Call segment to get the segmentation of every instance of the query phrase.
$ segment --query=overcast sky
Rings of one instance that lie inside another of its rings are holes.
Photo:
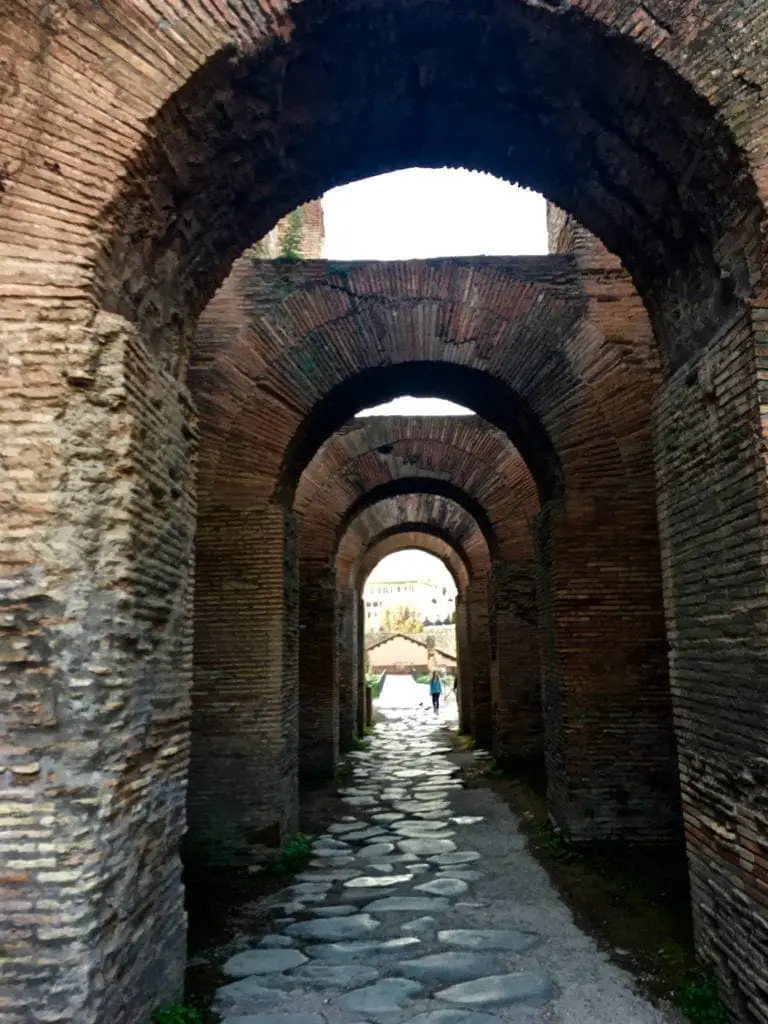
[[[446,585],[449,589],[449,594],[454,596],[456,590],[453,578],[440,559],[426,552],[414,549],[410,549],[385,556],[370,574],[367,582],[379,582],[397,580],[430,580],[441,586]]]
[[[547,253],[546,211],[543,197],[485,174],[463,170],[413,168],[363,180],[332,190],[322,198],[325,227],[324,258],[331,260],[365,259],[386,260],[475,255],[534,255]],[[403,397],[363,413],[436,415],[465,414],[470,411],[441,399],[418,399]]]

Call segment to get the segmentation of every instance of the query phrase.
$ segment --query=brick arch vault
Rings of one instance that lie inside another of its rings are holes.
[[[350,597],[350,606],[356,607],[358,616],[364,618],[363,590],[369,575],[382,559],[393,553],[415,549],[436,556],[450,573],[456,588],[456,638],[457,680],[467,680],[458,690],[460,727],[467,732],[472,732],[472,722],[470,648],[466,617],[466,596],[471,580],[471,560],[459,543],[445,530],[428,523],[403,523],[384,530],[369,543],[350,569],[348,584],[355,589]],[[353,665],[358,664],[352,680],[363,678],[359,663],[362,651],[359,645],[361,631],[345,629],[341,622],[337,642],[337,661],[341,667],[347,658]],[[356,717],[360,722],[361,693],[352,686],[346,691],[346,699],[355,706]],[[345,674],[340,670],[338,674],[340,706],[340,732],[344,721]]]
[[[13,876],[8,1016],[136,1024],[181,984],[185,932],[178,847],[184,829],[192,660],[190,564],[196,516],[195,451],[201,438],[197,580],[207,579],[196,608],[194,644],[221,702],[210,710],[229,749],[228,697],[243,655],[235,625],[215,626],[215,604],[244,611],[259,593],[258,650],[289,710],[298,668],[295,521],[276,487],[287,446],[323,391],[289,423],[274,410],[324,379],[323,346],[275,381],[257,366],[281,340],[279,322],[254,346],[257,370],[231,378],[214,356],[208,368],[227,380],[220,392],[195,390],[206,369],[197,361],[188,389],[184,377],[198,319],[242,250],[296,205],[345,180],[413,164],[468,166],[536,187],[559,207],[549,216],[554,249],[569,253],[583,281],[581,328],[562,332],[568,359],[516,345],[523,311],[508,329],[474,313],[471,273],[454,296],[451,338],[441,347],[453,362],[527,351],[514,387],[546,429],[564,473],[556,499],[547,490],[535,529],[542,600],[560,625],[552,664],[560,693],[600,668],[567,648],[568,630],[590,607],[619,623],[624,608],[668,649],[699,950],[717,965],[730,1011],[736,1020],[768,1022],[764,866],[768,850],[761,805],[765,755],[766,548],[763,368],[766,346],[766,30],[763,4],[638,4],[621,0],[511,0],[505,5],[306,0],[267,10],[244,2],[182,8],[173,0],[39,5],[7,0],[0,15],[6,94],[0,118],[0,233],[4,273],[0,317],[8,390],[3,412],[3,629],[9,632],[6,772],[13,808],[6,846],[21,853],[30,831],[39,847]],[[400,305],[417,322],[409,356],[445,333],[430,328],[424,268],[400,268]],[[585,224],[627,267],[653,324],[653,359],[618,272],[571,218]],[[281,750],[266,752],[276,800],[293,800],[296,732],[287,727]],[[325,304],[355,302],[375,271],[336,268]],[[57,927],[33,926],[13,908],[43,901],[73,922],[65,950]],[[567,827],[600,820],[608,789],[563,805]],[[393,362],[381,308],[358,334],[383,363]],[[236,459],[238,430],[246,448],[264,454],[254,467]],[[658,536],[667,628],[658,625]],[[226,657],[204,664],[217,630]],[[646,598],[610,585],[630,574]],[[663,670],[636,653],[637,677]],[[249,349],[248,324],[235,331],[237,345]],[[548,715],[578,711],[559,699]],[[543,478],[519,443],[541,493]],[[601,537],[584,560],[588,532]],[[567,747],[582,751],[576,727]]]
[[[405,549],[410,538],[419,538],[417,546],[426,550],[439,544],[451,554],[444,559],[449,567],[456,566],[459,585],[457,600],[457,641],[461,678],[465,680],[460,693],[461,723],[470,731],[483,731],[490,722],[488,591],[492,568],[490,550],[496,541],[486,533],[471,512],[471,505],[457,488],[451,496],[417,489],[418,479],[412,482],[413,489],[391,496],[381,496],[351,516],[339,540],[335,559],[336,569],[337,607],[342,610],[337,637],[338,688],[340,710],[349,716],[349,703],[355,704],[359,723],[362,709],[361,694],[355,699],[353,692],[360,679],[354,668],[362,653],[362,624],[360,605],[365,577],[384,553]],[[344,609],[348,609],[357,633],[345,627]]]

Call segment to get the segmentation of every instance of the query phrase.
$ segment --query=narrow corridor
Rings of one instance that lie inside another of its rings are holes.
[[[341,793],[350,813],[315,841],[310,867],[275,899],[273,930],[254,947],[235,954],[223,967],[232,980],[217,991],[215,1007],[227,1024],[361,1024],[365,1021],[411,1024],[539,1024],[662,1024],[678,1019],[673,1013],[657,1010],[635,992],[629,976],[609,962],[590,937],[579,929],[543,871],[526,850],[512,813],[492,791],[462,788],[446,734],[455,721],[455,704],[450,696],[437,718],[431,709],[425,687],[401,677],[390,678],[379,705],[381,720],[367,750],[352,753],[353,776]]]

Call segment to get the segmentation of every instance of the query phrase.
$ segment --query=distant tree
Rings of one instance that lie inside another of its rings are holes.
[[[280,254],[282,258],[294,261],[298,261],[301,257],[302,231],[302,214],[300,208],[296,208],[289,216],[285,232],[282,239],[281,250]]]
[[[383,631],[391,633],[417,633],[424,631],[424,625],[418,615],[417,610],[407,605],[397,605],[386,608],[383,613],[381,621]]]

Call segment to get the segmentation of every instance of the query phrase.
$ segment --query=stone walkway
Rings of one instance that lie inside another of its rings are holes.
[[[276,901],[272,933],[227,961],[223,970],[233,981],[216,991],[215,1008],[227,1024],[483,1024],[553,1022],[560,1024],[658,1024],[679,1020],[675,1013],[658,1011],[634,992],[631,978],[611,963],[576,925],[543,871],[525,849],[511,812],[491,791],[462,789],[439,721],[401,684],[403,710],[392,709],[392,686],[384,723],[378,726],[369,750],[353,754],[354,775],[342,794],[350,813],[315,841],[312,864]]]

